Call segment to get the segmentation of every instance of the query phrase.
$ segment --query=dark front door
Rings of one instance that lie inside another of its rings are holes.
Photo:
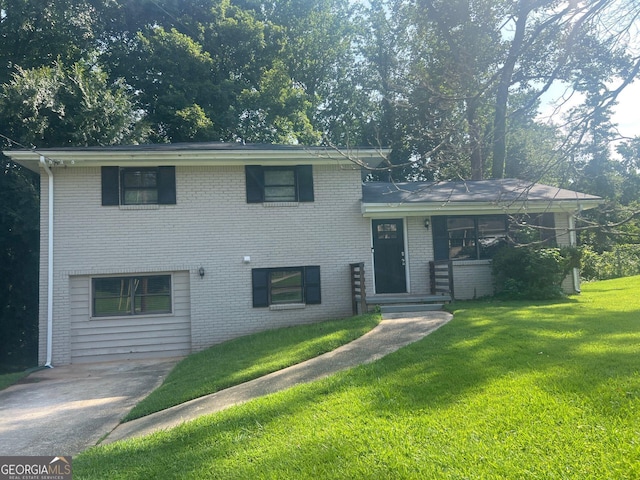
[[[403,219],[394,219],[392,220],[373,220],[372,225],[373,233],[374,265],[376,293],[406,293],[405,254],[404,248]]]

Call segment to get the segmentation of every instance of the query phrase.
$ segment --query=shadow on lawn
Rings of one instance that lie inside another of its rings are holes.
[[[470,391],[481,389],[493,381],[512,376],[535,374],[535,386],[555,396],[577,397],[601,410],[600,388],[612,379],[629,386],[630,391],[621,392],[625,398],[640,398],[640,334],[638,329],[640,320],[637,312],[605,310],[571,299],[566,301],[545,303],[534,307],[523,303],[520,308],[513,302],[482,304],[474,301],[473,308],[467,311],[463,305],[458,306],[451,323],[423,340],[391,355],[381,362],[393,366],[383,377],[389,388],[397,394],[393,405],[381,398],[372,408],[383,410],[402,406],[409,409],[436,408],[464,398]],[[377,366],[372,366],[371,378],[381,373]]]
[[[249,478],[265,466],[274,467],[282,461],[297,464],[325,462],[328,466],[348,460],[348,455],[340,454],[345,442],[352,442],[355,434],[344,435],[331,429],[334,424],[348,425],[351,417],[359,432],[358,442],[367,435],[377,435],[362,420],[362,416],[395,418],[405,412],[423,411],[426,416],[457,402],[464,402],[467,395],[479,392],[497,382],[527,377],[527,383],[557,398],[574,399],[604,415],[616,415],[622,402],[637,402],[640,397],[640,337],[637,313],[592,305],[587,301],[571,299],[566,301],[542,303],[536,306],[523,302],[478,302],[456,304],[455,319],[422,340],[374,362],[311,384],[303,385],[267,398],[199,419],[194,423],[149,437],[134,444],[117,444],[87,452],[73,462],[79,474],[89,472],[94,457],[101,469],[108,462],[113,470],[99,472],[107,478],[113,474],[126,472],[126,478],[145,478],[155,475],[174,478],[211,474],[220,477]],[[277,448],[262,448],[258,454],[251,448],[273,435],[286,435],[290,450],[284,452]],[[240,457],[250,460],[233,464],[232,459]],[[613,377],[616,381],[616,389],[607,385]],[[124,455],[119,454],[121,445],[127,445]],[[172,460],[155,464],[158,457]]]

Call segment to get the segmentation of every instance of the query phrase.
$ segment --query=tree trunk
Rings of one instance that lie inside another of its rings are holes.
[[[477,112],[478,103],[476,98],[472,98],[467,101],[466,108],[466,114],[469,131],[471,152],[470,156],[471,174],[471,180],[483,180],[483,163],[481,127],[478,125]]]
[[[522,7],[522,2],[518,14],[514,36],[509,51],[507,58],[501,72],[496,94],[493,139],[492,178],[499,179],[504,177],[506,161],[507,106],[508,108],[509,89],[517,60],[520,54],[524,39],[528,13],[530,12],[526,7]]]

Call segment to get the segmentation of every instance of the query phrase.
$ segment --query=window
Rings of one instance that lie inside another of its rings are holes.
[[[484,215],[480,216],[465,216],[433,217],[432,222],[434,241],[435,260],[452,259],[467,259],[471,260],[492,258],[496,250],[507,242],[508,226],[506,215]]]
[[[171,275],[158,275],[154,276],[114,277],[92,278],[92,313],[93,317],[161,314],[167,314],[172,312],[171,286]]]
[[[398,223],[379,223],[376,228],[377,234],[377,239],[396,239],[398,235]]]
[[[516,243],[538,243],[547,247],[557,247],[554,213],[547,213],[522,215],[513,218],[510,228],[510,234]]]
[[[253,307],[267,307],[271,305],[304,303],[309,304],[321,304],[320,279],[320,266],[306,266],[304,267],[296,267],[252,269]]]
[[[135,169],[127,168],[120,171],[121,175],[121,203],[125,205],[154,204],[158,204],[157,168]]]
[[[302,165],[287,167],[266,167],[257,165],[245,166],[247,203],[280,202],[314,202],[313,174],[311,165]]]
[[[169,166],[144,168],[140,167],[107,167],[102,167],[102,206],[119,205],[176,204],[176,194],[175,167]]]

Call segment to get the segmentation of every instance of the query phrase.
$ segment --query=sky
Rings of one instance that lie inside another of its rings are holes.
[[[615,113],[614,120],[618,125],[619,130],[622,135],[631,137],[636,136],[640,136],[640,79],[626,87],[620,95],[618,100],[618,104],[615,108]]]
[[[616,125],[621,136],[625,139],[636,137],[640,137],[640,78],[625,88],[618,97],[617,105],[613,107],[614,114],[612,120]],[[559,85],[553,85],[550,90],[541,97],[541,103],[539,120],[544,122],[552,111],[554,102],[561,98],[565,89]],[[581,100],[577,97],[566,104],[562,110],[566,110],[571,106],[577,105]],[[561,116],[557,116],[551,121],[557,121]]]

